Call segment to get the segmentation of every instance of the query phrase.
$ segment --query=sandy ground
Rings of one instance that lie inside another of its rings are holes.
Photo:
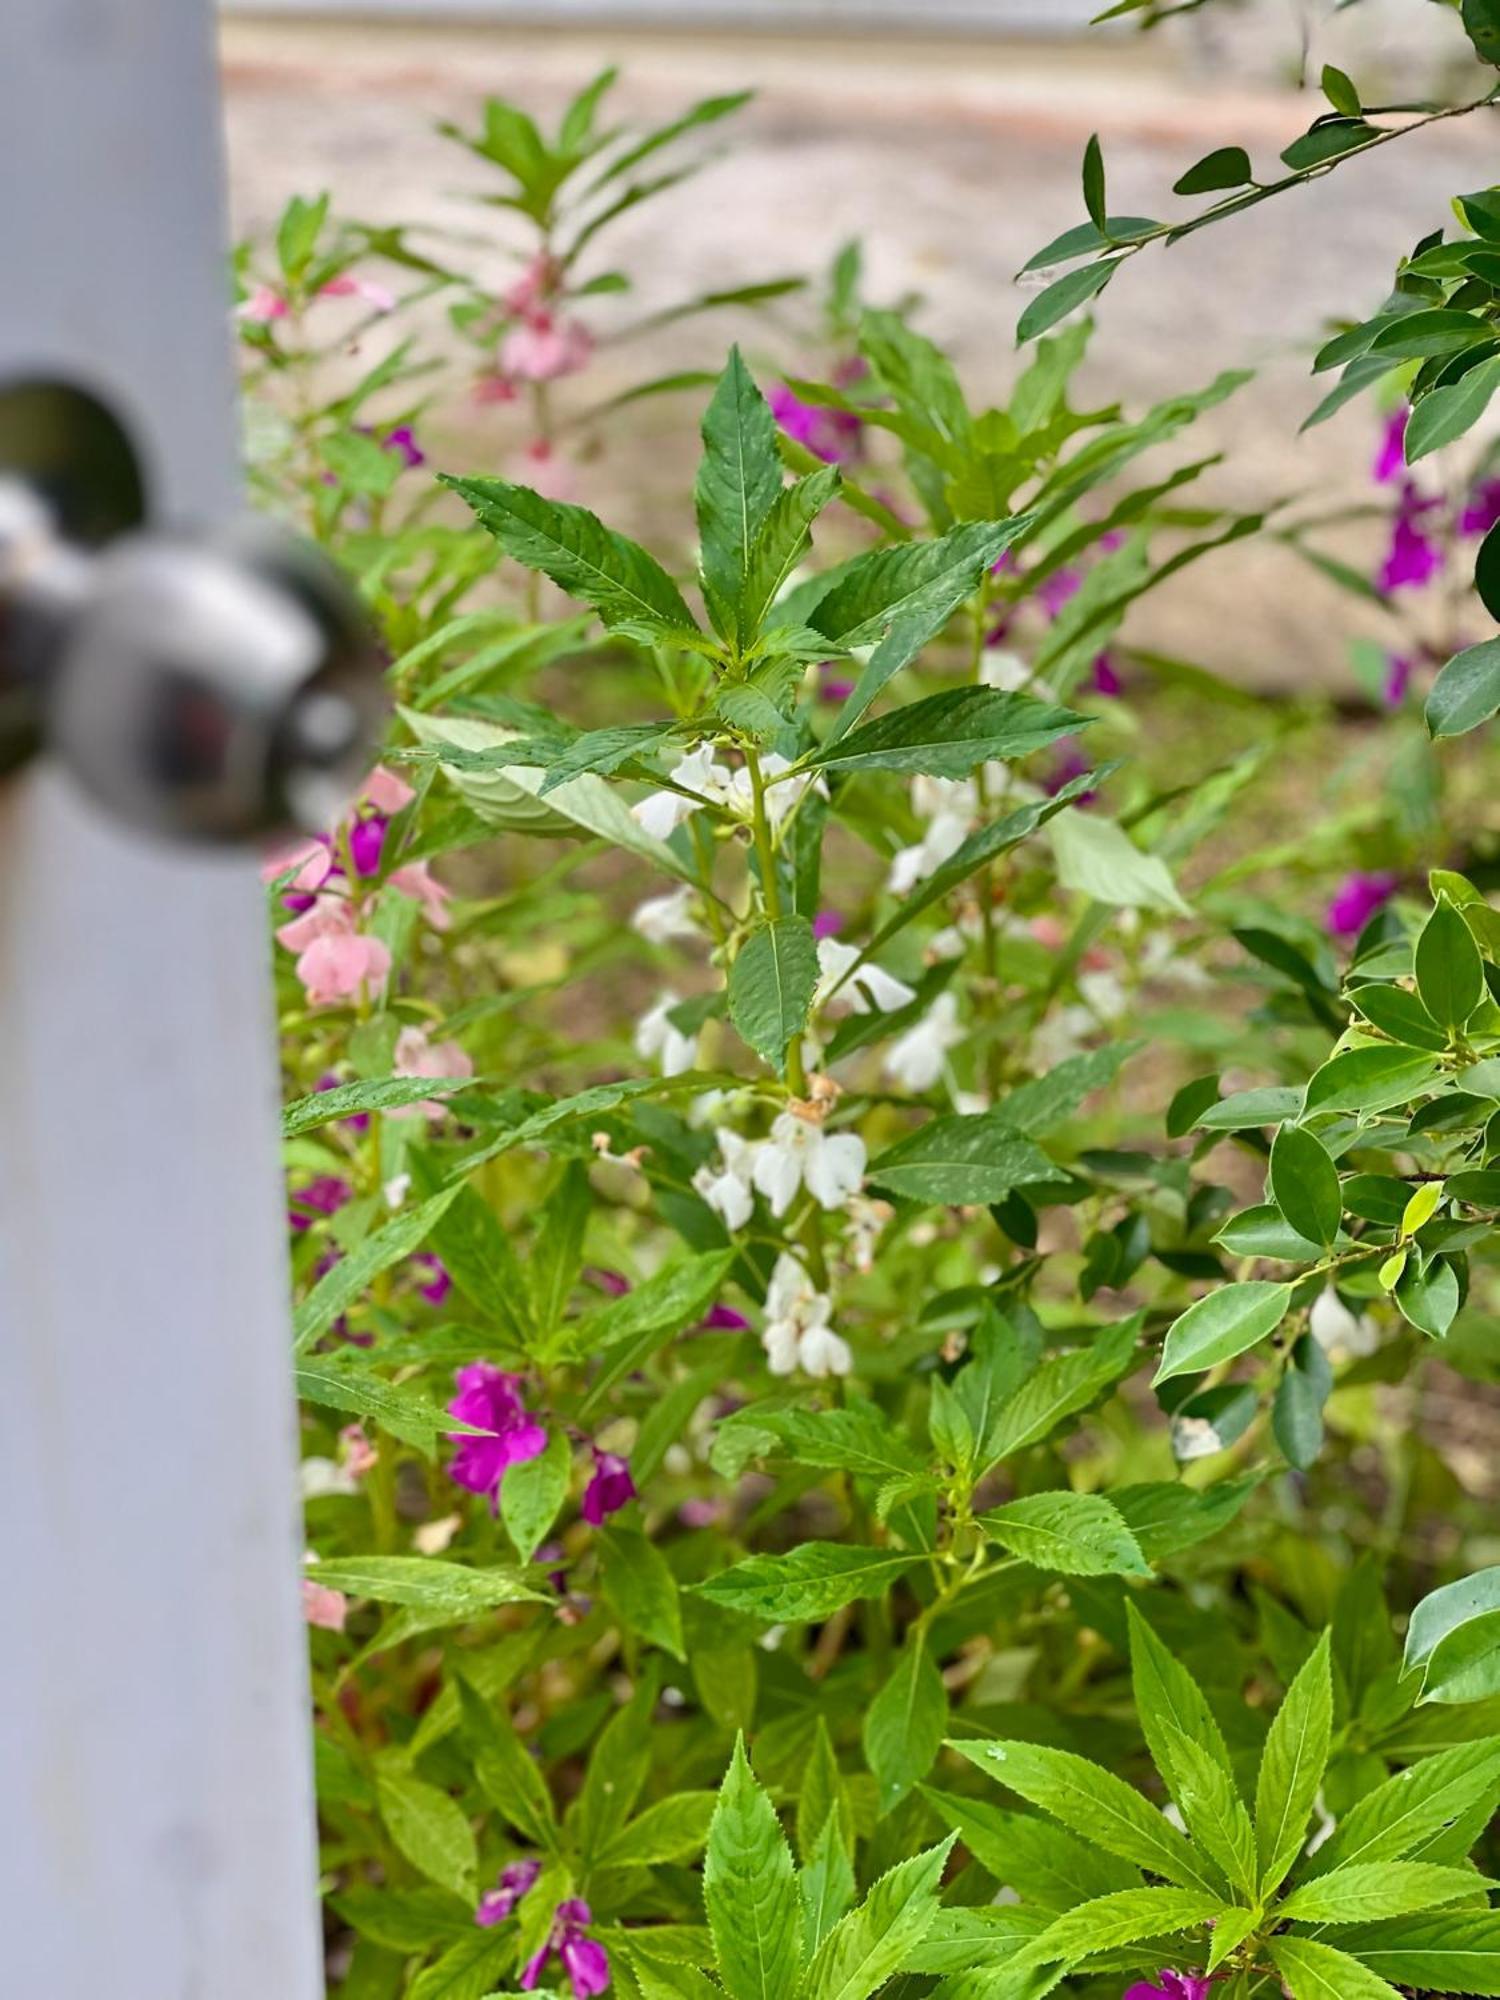
[[[290,192],[331,188],[339,205],[367,220],[417,222],[486,233],[498,247],[475,253],[501,276],[505,225],[465,198],[485,185],[484,170],[433,131],[438,119],[471,120],[486,92],[505,92],[546,118],[606,59],[625,65],[618,108],[632,117],[664,116],[693,94],[754,84],[760,92],[724,159],[624,224],[609,256],[640,274],[639,305],[824,264],[848,236],[865,238],[871,296],[923,295],[920,324],[950,347],[976,398],[1003,396],[1017,369],[1012,329],[1023,298],[1012,275],[1039,244],[1081,216],[1077,162],[1090,131],[1102,134],[1117,212],[1171,214],[1170,181],[1202,151],[1239,141],[1263,164],[1309,121],[1309,99],[1276,84],[1274,61],[1248,62],[1234,37],[1216,45],[1135,39],[1067,45],[729,36],[313,23],[270,18],[227,23],[224,50],[233,205],[241,233],[263,231]],[[1316,399],[1305,357],[1325,315],[1378,305],[1396,255],[1444,219],[1449,194],[1493,179],[1492,124],[1450,123],[1127,269],[1106,297],[1085,385],[1089,399],[1139,407],[1234,365],[1255,365],[1257,381],[1204,423],[1182,457],[1224,452],[1213,495],[1242,508],[1303,492],[1360,497],[1374,420],[1363,406],[1301,439],[1295,427]],[[1276,546],[1249,545],[1187,571],[1138,615],[1133,633],[1258,685],[1345,682],[1344,641],[1352,622],[1382,626]],[[692,451],[693,405],[643,404],[594,474],[588,497],[626,526],[649,528],[676,499]],[[654,336],[650,350],[606,349],[597,380],[605,395],[642,375],[711,362],[732,331],[770,358],[789,349],[774,327],[719,324]],[[470,463],[502,464],[516,437],[503,412],[465,420],[452,445]]]

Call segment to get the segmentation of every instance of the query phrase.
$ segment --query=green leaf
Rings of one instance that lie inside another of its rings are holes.
[[[1500,1611],[1494,1610],[1470,1618],[1438,1640],[1426,1661],[1421,1698],[1423,1702],[1466,1703],[1480,1700],[1500,1691]]]
[[[1456,1634],[1475,1623],[1489,1630],[1489,1621],[1500,1613],[1500,1566],[1495,1566],[1441,1587],[1422,1598],[1411,1615],[1406,1636],[1403,1664],[1404,1672],[1428,1669],[1423,1682],[1430,1678],[1430,1668],[1435,1654]],[[1431,1691],[1424,1683],[1423,1700],[1466,1699]],[[1483,1692],[1500,1691],[1500,1671],[1495,1672],[1495,1688]]]
[[[552,1527],[567,1495],[572,1469],[572,1451],[565,1429],[554,1425],[543,1452],[529,1460],[507,1466],[500,1487],[501,1514],[508,1533],[522,1562],[528,1564]]]
[[[305,1354],[329,1327],[361,1298],[375,1278],[419,1249],[457,1196],[458,1189],[449,1188],[400,1215],[371,1234],[356,1249],[336,1262],[296,1309],[293,1317],[294,1347],[298,1355]]]
[[[844,1407],[820,1411],[797,1408],[770,1409],[754,1405],[718,1426],[721,1440],[741,1430],[765,1435],[769,1446],[780,1446],[780,1454],[803,1466],[844,1470],[883,1480],[921,1472],[924,1462],[872,1401],[852,1397]]]
[[[1213,1536],[1234,1519],[1259,1481],[1254,1474],[1223,1481],[1200,1491],[1176,1481],[1149,1482],[1112,1489],[1110,1498],[1133,1531],[1146,1559],[1154,1564]]]
[[[1500,639],[1491,639],[1462,650],[1445,664],[1434,681],[1426,702],[1425,717],[1429,734],[1436,740],[1464,734],[1492,718],[1500,707]]]
[[[1133,1691],[1137,1715],[1152,1758],[1174,1798],[1178,1793],[1173,1751],[1178,1734],[1192,1739],[1233,1780],[1233,1764],[1219,1727],[1195,1680],[1164,1646],[1134,1602],[1126,1599]]]
[[[533,1331],[529,1290],[509,1236],[494,1211],[473,1186],[460,1186],[447,1189],[447,1200],[431,1233],[432,1247],[457,1288],[486,1322],[502,1329],[516,1346],[529,1347]]]
[[[1444,448],[1465,434],[1483,415],[1500,383],[1500,357],[1495,357],[1467,370],[1456,382],[1431,389],[1413,406],[1404,441],[1405,460],[1409,466],[1436,449]]]
[[[1243,1898],[1254,1898],[1256,1879],[1256,1845],[1253,1827],[1232,1775],[1202,1744],[1169,1723],[1162,1731],[1164,1751],[1173,1774],[1173,1790],[1192,1838],[1222,1871],[1227,1881]]]
[[[1212,1367],[1245,1351],[1275,1330],[1289,1310],[1292,1287],[1260,1280],[1219,1286],[1180,1315],[1168,1331],[1154,1384]]]
[[[596,1854],[597,1867],[649,1867],[694,1860],[704,1849],[718,1796],[706,1791],[680,1792],[657,1802],[628,1823]]]
[[[1331,1247],[1338,1233],[1342,1212],[1339,1178],[1334,1162],[1317,1136],[1301,1126],[1282,1125],[1272,1145],[1269,1168],[1271,1190],[1280,1211],[1295,1231],[1326,1249]]]
[[[480,1088],[472,1078],[436,1079],[392,1076],[370,1080],[362,1079],[304,1096],[288,1104],[282,1112],[282,1138],[293,1139],[321,1126],[351,1116],[403,1107],[427,1099],[440,1099],[453,1091]]]
[[[1069,314],[1101,293],[1113,276],[1120,260],[1116,257],[1103,259],[1080,266],[1056,279],[1030,300],[1018,319],[1016,332],[1017,344],[1021,345],[1046,332]]]
[[[465,1739],[473,1758],[475,1776],[491,1805],[530,1842],[551,1851],[558,1844],[555,1808],[538,1763],[521,1744],[503,1705],[489,1700],[477,1686],[460,1672],[456,1677]]]
[[[451,1614],[454,1620],[478,1618],[502,1604],[553,1601],[549,1592],[531,1587],[514,1569],[495,1567],[474,1570],[457,1563],[422,1556],[368,1555],[329,1559],[316,1565],[316,1581],[354,1597],[395,1604],[427,1612]]]
[[[808,550],[812,523],[838,491],[842,479],[837,465],[826,465],[779,492],[767,514],[751,553],[745,584],[741,625],[748,640],[757,637],[766,623],[774,618],[777,599]]]
[[[1485,994],[1483,964],[1470,928],[1454,905],[1445,896],[1438,901],[1416,942],[1414,965],[1418,994],[1431,1017],[1451,1032],[1464,1026]]]
[[[1274,1204],[1258,1204],[1232,1217],[1217,1233],[1214,1240],[1233,1256],[1313,1263],[1320,1257],[1322,1246],[1297,1233]]]
[[[1189,168],[1173,185],[1173,191],[1181,197],[1247,186],[1253,179],[1252,163],[1244,147],[1227,146],[1213,150]]]
[[[782,1555],[753,1555],[694,1588],[709,1601],[766,1623],[802,1623],[823,1620],[844,1605],[860,1599],[878,1597],[927,1558],[886,1549],[810,1541]]]
[[[1180,1886],[1196,1887],[1221,1900],[1221,1890],[1186,1839],[1148,1802],[1115,1774],[1073,1753],[1043,1745],[1017,1742],[950,1741],[949,1745],[989,1775],[1094,1844]]]
[[[1332,1367],[1319,1342],[1309,1333],[1302,1334],[1293,1345],[1276,1392],[1272,1416],[1272,1432],[1289,1464],[1301,1471],[1309,1469],[1321,1452],[1323,1440],[1323,1410],[1333,1385]]]
[[[1116,822],[1071,808],[1050,821],[1047,833],[1054,850],[1059,884],[1097,901],[1118,908],[1149,908],[1176,914],[1191,914],[1161,856],[1142,852]]]
[[[1090,137],[1085,150],[1082,168],[1082,185],[1085,208],[1096,229],[1103,235],[1107,235],[1107,207],[1105,170],[1099,138],[1096,133]]]
[[[772,1804],[752,1774],[740,1737],[709,1830],[703,1885],[704,1902],[714,1940],[719,1974],[732,2000],[783,2000],[797,1991],[801,1974],[802,1922],[792,1859]]]
[[[1085,726],[1087,718],[1021,693],[967,686],[935,694],[895,710],[825,743],[806,761],[810,767],[839,773],[872,770],[961,778],[983,764],[1025,756]]]
[[[726,637],[745,643],[754,629],[746,614],[746,587],[753,555],[763,528],[783,485],[775,419],[736,347],[732,347],[702,423],[703,454],[698,471],[695,497],[705,595],[718,629]]]
[[[440,482],[458,493],[506,552],[523,565],[546,574],[569,595],[592,606],[607,627],[647,643],[698,634],[699,629],[675,584],[651,555],[629,539],[608,529],[586,508],[546,499],[526,488],[505,481],[440,475]]]
[[[1461,15],[1463,26],[1481,60],[1494,65],[1500,65],[1500,4],[1495,0],[1462,0]]]
[[[1059,1961],[1068,1968],[1090,1955],[1205,1925],[1224,1908],[1221,1894],[1180,1888],[1143,1887],[1127,1889],[1090,1901],[1058,1918],[1020,1954],[1027,1964]]]
[[[1307,1085],[1303,1108],[1306,1114],[1317,1112],[1351,1112],[1368,1114],[1411,1101],[1437,1075],[1438,1065],[1430,1056],[1412,1054],[1400,1048],[1364,1047],[1338,1053],[1316,1071]]]
[[[881,1812],[889,1812],[928,1773],[941,1748],[948,1721],[948,1702],[943,1680],[924,1643],[921,1630],[913,1628],[894,1669],[867,1709],[863,1727],[863,1744],[866,1760],[877,1781]]]
[[[1414,1853],[1500,1787],[1500,1737],[1493,1736],[1445,1749],[1400,1771],[1360,1799],[1343,1817],[1332,1836],[1318,1849],[1304,1873],[1318,1877],[1345,1865],[1402,1859]]]
[[[920,1795],[958,1836],[975,1859],[1000,1884],[1012,1889],[1027,1902],[1054,1911],[1068,1911],[1085,1900],[1139,1885],[1139,1875],[1130,1864],[1100,1851],[1036,1814],[1011,1812],[986,1801],[953,1795],[922,1786]]]
[[[1358,119],[1362,114],[1362,105],[1358,90],[1349,76],[1333,64],[1324,64],[1321,73],[1321,87],[1332,108],[1344,116]]]
[[[1060,1491],[1025,1496],[977,1517],[984,1532],[1018,1557],[1039,1568],[1067,1575],[1151,1575],[1151,1569],[1122,1516],[1105,1496]]]
[[[409,2000],[500,2000],[496,1982],[510,1971],[514,1958],[514,1938],[488,1930],[471,1930],[469,1935],[459,1939],[437,1961],[419,1973],[409,1988]]]
[[[1143,1315],[1138,1314],[1097,1334],[1090,1345],[1045,1362],[1009,1397],[979,1449],[979,1463],[985,1469],[1045,1439],[1064,1418],[1085,1408],[1128,1370],[1135,1358]]]
[[[663,1555],[642,1532],[617,1526],[600,1531],[601,1585],[604,1597],[623,1627],[681,1660],[686,1658],[677,1583]]]
[[[854,1872],[837,1813],[830,1811],[825,1817],[821,1832],[812,1845],[797,1880],[803,1909],[805,1953],[811,1957],[852,1905],[856,1889]]]
[[[1277,1906],[1277,1917],[1305,1922],[1348,1924],[1372,1921],[1413,1914],[1448,1903],[1471,1900],[1484,1885],[1472,1869],[1411,1862],[1384,1862],[1340,1868],[1301,1886]]]
[[[1493,619],[1500,621],[1500,521],[1486,532],[1475,559],[1474,580],[1476,591],[1486,610]]]
[[[1401,2000],[1389,1984],[1348,1953],[1314,1940],[1280,1935],[1270,1940],[1269,1951],[1292,2000]]]
[[[1434,1022],[1416,994],[1400,986],[1373,983],[1355,989],[1350,996],[1362,1015],[1384,1033],[1407,1046],[1440,1053],[1447,1048],[1447,1036]]]
[[[330,196],[326,193],[310,201],[300,196],[292,196],[278,219],[275,241],[278,262],[283,276],[293,283],[300,278],[311,260],[329,212]]]
[[[1402,1987],[1438,1994],[1500,1995],[1500,1910],[1463,1912],[1453,1911],[1347,1931],[1341,1941],[1375,1974]]]
[[[728,978],[729,1017],[744,1040],[779,1073],[784,1066],[788,1045],[803,1034],[819,977],[818,955],[810,921],[805,916],[788,916],[764,923],[751,933],[735,957]]]
[[[303,1362],[296,1371],[295,1386],[298,1399],[374,1421],[391,1434],[431,1458],[438,1434],[452,1431],[455,1423],[443,1407],[412,1390],[394,1386],[367,1366],[320,1357]]]
[[[1033,1142],[1017,1132],[1000,1111],[935,1117],[882,1153],[869,1165],[868,1180],[904,1198],[927,1203],[950,1205],[999,1202],[1016,1187],[1057,1178],[1059,1170]]]
[[[534,746],[530,741],[515,746],[517,765],[535,764],[546,771],[537,793],[539,800],[586,774],[609,775],[666,742],[677,725],[672,723],[654,722],[642,724],[628,724],[585,731],[554,751],[548,746]]]
[[[1301,1850],[1309,1818],[1322,1781],[1331,1742],[1333,1702],[1329,1634],[1325,1631],[1294,1679],[1268,1731],[1257,1778],[1255,1820],[1261,1895],[1268,1895],[1284,1879]]]
[[[938,1889],[952,1844],[952,1838],[895,1866],[875,1882],[864,1902],[842,1919],[825,1940],[808,1969],[805,2000],[869,2000],[904,1964],[926,1935],[938,1912]]]
[[[402,1769],[383,1762],[376,1767],[376,1787],[381,1816],[398,1851],[425,1877],[473,1902],[477,1889],[478,1855],[473,1829],[459,1805],[449,1794]]]

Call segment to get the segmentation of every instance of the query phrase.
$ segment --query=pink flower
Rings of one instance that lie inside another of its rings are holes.
[[[593,355],[594,341],[587,327],[577,319],[560,318],[539,310],[508,331],[501,344],[498,357],[502,372],[515,380],[546,383],[586,369]]]
[[[527,264],[520,275],[501,296],[505,313],[514,318],[534,317],[557,292],[561,284],[562,271],[557,259],[539,251]]]
[[[858,455],[863,429],[862,419],[850,412],[822,408],[804,401],[785,383],[771,388],[768,400],[777,423],[788,436],[825,462],[834,463],[847,462]]]
[[[451,901],[452,891],[432,877],[427,861],[405,863],[393,871],[388,879],[389,885],[418,902],[426,919],[433,929],[443,931],[449,928],[452,920],[447,905]]]
[[[1349,875],[1340,886],[1326,911],[1326,927],[1335,936],[1356,936],[1393,895],[1398,885],[1398,878],[1392,871],[1358,872]]]
[[[1120,696],[1123,692],[1124,684],[1110,651],[1106,650],[1097,655],[1092,665],[1090,679],[1092,690],[1102,696],[1112,698]]]
[[[1459,531],[1466,536],[1483,536],[1500,521],[1500,478],[1483,480],[1472,489],[1460,514],[1458,524]]]
[[[1371,476],[1377,484],[1390,484],[1403,475],[1405,466],[1404,443],[1410,412],[1406,405],[1402,404],[1388,416],[1384,425],[1376,455],[1371,468]]]
[[[540,1422],[522,1406],[520,1378],[485,1362],[475,1362],[456,1371],[458,1394],[447,1406],[450,1414],[486,1435],[450,1434],[456,1447],[449,1469],[451,1479],[468,1491],[488,1495],[497,1511],[500,1483],[508,1466],[535,1458],[546,1448],[547,1434]]]
[[[1382,691],[1382,699],[1387,706],[1393,708],[1400,707],[1406,698],[1414,669],[1412,661],[1408,658],[1392,654],[1388,656],[1386,676]]]
[[[1139,1982],[1126,1989],[1121,2000],[1207,2000],[1213,1981],[1205,1976],[1164,1968],[1158,1974],[1157,1983]]]
[[[257,284],[249,295],[236,309],[236,317],[252,323],[265,324],[286,317],[289,309],[285,299],[268,284]]]
[[[323,1005],[354,998],[383,984],[391,968],[391,955],[384,942],[356,931],[354,912],[346,897],[326,891],[316,898],[310,908],[276,931],[278,942],[298,955],[295,970],[312,1005]]]
[[[339,1632],[344,1631],[349,1601],[341,1591],[318,1584],[311,1576],[302,1579],[302,1599],[304,1616],[308,1625]]]
[[[347,1470],[354,1478],[362,1478],[376,1465],[378,1455],[362,1425],[356,1422],[343,1427],[338,1435],[342,1459]]]
[[[497,372],[486,372],[476,378],[471,392],[474,400],[479,404],[500,403],[513,403],[517,398],[517,391],[514,384],[505,376]]]
[[[606,1991],[610,1983],[609,1957],[603,1946],[585,1936],[583,1928],[592,1920],[589,1905],[580,1898],[569,1898],[558,1906],[549,1940],[527,1965],[520,1978],[520,1988],[528,1992],[535,1988],[552,1954],[556,1954],[570,1981],[574,2000],[587,2000]]]
[[[1398,510],[1393,519],[1391,541],[1376,577],[1377,587],[1386,594],[1403,587],[1422,587],[1443,567],[1442,549],[1421,529],[1419,517],[1438,503],[1420,497],[1415,487],[1408,484],[1403,487]]]
[[[399,454],[408,470],[425,464],[427,456],[418,443],[413,428],[409,425],[399,425],[388,432],[380,439],[383,449]]]
[[[315,1218],[330,1216],[351,1199],[353,1190],[347,1180],[331,1175],[322,1175],[291,1195],[288,1216],[289,1226],[296,1231],[307,1231]]]
[[[291,870],[295,870],[288,885],[288,892],[307,897],[323,886],[334,866],[330,847],[326,838],[318,836],[278,849],[263,862],[260,873],[262,882],[269,884],[277,881]]]
[[[484,1895],[475,1913],[475,1923],[481,1927],[492,1927],[504,1921],[536,1883],[542,1871],[540,1862],[530,1857],[506,1865],[500,1874],[497,1887]]]
[[[1063,568],[1051,573],[1038,584],[1035,595],[1047,615],[1055,617],[1062,609],[1082,588],[1083,576],[1075,569]]]
[[[744,1331],[749,1329],[750,1321],[738,1311],[721,1303],[717,1303],[712,1306],[699,1324],[701,1331],[724,1330]]]
[[[452,1291],[452,1278],[439,1257],[434,1252],[417,1252],[410,1260],[411,1264],[426,1275],[425,1279],[417,1285],[418,1294],[435,1307],[442,1305]]]
[[[393,1074],[403,1077],[447,1079],[470,1078],[474,1072],[473,1060],[457,1042],[450,1040],[433,1044],[422,1026],[412,1025],[401,1030],[395,1045]],[[390,1116],[424,1115],[430,1119],[440,1119],[444,1114],[444,1104],[435,1100],[422,1100],[408,1106],[394,1108]]]
[[[387,286],[347,273],[333,278],[319,288],[319,296],[332,297],[355,297],[369,305],[376,312],[387,313],[393,310],[398,302],[394,293]]]
[[[394,817],[415,799],[415,790],[395,773],[382,764],[377,764],[369,773],[359,794],[358,804],[367,805],[378,813]]]
[[[620,1510],[637,1496],[627,1459],[617,1454],[600,1450],[595,1446],[595,1469],[586,1487],[581,1504],[582,1517],[593,1526],[600,1526],[608,1516]]]

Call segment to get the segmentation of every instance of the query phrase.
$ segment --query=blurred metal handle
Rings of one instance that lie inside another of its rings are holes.
[[[277,1076],[264,901],[252,855],[146,841],[121,829],[45,756],[0,785],[0,1518],[6,1522],[5,1639],[0,1651],[0,1921],[6,1994],[99,2000],[317,2000],[321,1977],[283,1213],[276,1135]],[[61,379],[91,391],[136,441],[160,519],[213,524],[238,511],[210,0],[5,0],[0,106],[0,378]]]

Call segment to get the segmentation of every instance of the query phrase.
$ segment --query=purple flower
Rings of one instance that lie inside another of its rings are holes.
[[[589,1905],[580,1898],[569,1898],[558,1906],[548,1941],[525,1968],[520,1979],[520,1988],[528,1992],[535,1988],[551,1955],[555,1952],[570,1981],[574,2000],[587,2000],[606,1991],[610,1983],[609,1958],[603,1946],[585,1936],[583,1927],[592,1920]],[[1184,2000],[1197,2000],[1197,1996],[1184,1996]]]
[[[291,1195],[288,1216],[289,1227],[302,1232],[310,1227],[314,1218],[331,1216],[351,1198],[352,1190],[348,1182],[338,1176],[322,1175]]]
[[[1082,588],[1083,579],[1081,573],[1068,567],[1053,572],[1039,582],[1035,595],[1049,616],[1056,617],[1063,608]]]
[[[1328,906],[1325,919],[1327,928],[1335,937],[1355,937],[1393,895],[1398,885],[1396,873],[1382,870],[1373,872],[1357,871],[1346,877]]]
[[[587,1267],[582,1274],[592,1284],[612,1297],[620,1297],[629,1293],[631,1289],[630,1281],[616,1271],[602,1267]]]
[[[1391,542],[1376,578],[1377,586],[1385,594],[1403,587],[1420,587],[1429,582],[1443,565],[1442,549],[1423,531],[1418,518],[1436,503],[1419,497],[1416,489],[1409,483],[1403,487],[1399,508],[1393,520]]]
[[[1382,691],[1382,699],[1388,707],[1397,708],[1404,702],[1408,692],[1414,668],[1413,662],[1409,658],[1392,654],[1388,655],[1386,676]]]
[[[1066,786],[1089,771],[1092,766],[1073,737],[1060,739],[1051,772],[1043,783],[1049,796],[1054,796]],[[1079,794],[1072,803],[1081,806],[1091,803],[1097,795],[1091,789]]]
[[[683,1502],[678,1511],[678,1517],[684,1525],[690,1528],[705,1528],[716,1524],[721,1517],[722,1509],[719,1501],[703,1497],[693,1497]]]
[[[581,1504],[581,1512],[584,1519],[595,1527],[601,1526],[606,1518],[628,1504],[637,1494],[627,1460],[618,1454],[601,1450],[595,1445],[595,1469],[586,1487]]]
[[[1204,1975],[1183,1972],[1164,1967],[1157,1975],[1157,1983],[1139,1982],[1126,1989],[1121,2000],[1207,2000],[1213,1981]]]
[[[528,1858],[507,1865],[500,1874],[497,1887],[484,1895],[475,1913],[475,1924],[488,1929],[503,1922],[535,1884],[542,1871],[540,1861]]]
[[[378,875],[388,822],[384,815],[377,814],[355,820],[349,830],[349,850],[354,869],[361,878],[369,878]]]
[[[1459,533],[1469,536],[1483,536],[1500,520],[1500,479],[1489,479],[1481,482],[1471,490],[1458,522]]]
[[[836,936],[842,927],[843,919],[839,912],[830,908],[818,911],[814,918],[812,928],[815,941],[821,941],[826,938]]]
[[[400,425],[388,432],[381,440],[384,449],[398,453],[408,469],[417,467],[426,462],[426,455],[417,444],[411,425]]]
[[[1404,403],[1387,418],[1371,471],[1372,478],[1378,484],[1392,484],[1405,471],[1404,440],[1410,412]]]
[[[487,1435],[449,1434],[456,1447],[449,1469],[451,1479],[470,1492],[490,1495],[492,1507],[498,1508],[499,1485],[508,1466],[535,1458],[546,1448],[547,1434],[540,1422],[524,1408],[520,1397],[520,1378],[483,1361],[460,1368],[455,1377],[459,1393],[447,1406],[450,1414]]]
[[[1090,682],[1092,690],[1102,696],[1112,698],[1122,694],[1124,683],[1110,652],[1106,650],[1097,655],[1092,664]]]
[[[789,437],[826,462],[845,462],[857,456],[862,429],[861,418],[849,412],[820,408],[802,401],[785,383],[772,388],[768,399],[776,422]]]
[[[441,1306],[450,1294],[452,1287],[451,1276],[438,1256],[431,1252],[418,1252],[409,1260],[428,1274],[423,1282],[419,1283],[417,1288],[420,1295],[432,1305]]]
[[[819,681],[817,697],[820,701],[831,703],[843,703],[854,690],[855,681],[840,670],[841,662],[825,661],[819,665]]]
[[[716,1302],[699,1324],[701,1330],[725,1330],[744,1331],[749,1329],[750,1323],[747,1317],[732,1308]]]

